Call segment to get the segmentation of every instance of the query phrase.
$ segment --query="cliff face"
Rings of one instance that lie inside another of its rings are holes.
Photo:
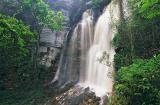
[[[63,48],[65,38],[70,29],[69,24],[69,10],[70,6],[68,1],[64,0],[47,0],[45,1],[49,4],[51,9],[58,11],[62,11],[64,16],[64,21],[62,25],[63,25],[63,29],[62,29],[59,31],[53,31],[50,29],[46,27],[42,30],[42,32],[40,36],[40,47],[39,52],[41,56],[40,57],[40,64],[41,64],[47,67],[48,68],[53,67],[54,65],[55,60],[57,60],[57,58],[59,55],[61,51],[62,46]]]
[[[104,8],[110,1],[111,0],[100,0],[97,5],[97,2],[96,5],[93,1],[95,0],[53,0],[46,0],[50,5],[51,8],[55,10],[59,10],[63,12],[65,19],[63,23],[63,29],[60,31],[53,31],[53,32],[49,29],[48,28],[44,28],[41,34],[40,41],[40,47],[39,52],[41,56],[40,57],[40,63],[48,68],[54,68],[53,77],[51,78],[53,78],[55,74],[57,69],[58,69],[57,66],[55,67],[55,61],[58,61],[56,64],[57,65],[59,61],[61,59],[60,63],[66,61],[65,59],[67,59],[62,55],[66,55],[67,52],[66,52],[69,46],[69,43],[73,33],[73,31],[77,24],[81,21],[82,15],[87,9],[92,9],[93,13],[93,16],[94,22],[95,24],[98,18],[102,13]],[[62,65],[64,64],[60,64],[58,66]],[[61,54],[61,58],[60,57]]]
[[[75,0],[71,0],[71,5],[72,5],[69,9],[70,13],[69,11],[69,16],[70,22],[69,22],[71,26],[75,26],[81,19],[82,15],[83,14],[85,10],[90,9],[92,9],[94,13],[94,23],[96,22],[98,17],[102,14],[104,7],[112,1],[110,0],[77,0],[79,1]],[[96,1],[98,2],[95,2]]]
[[[47,66],[52,68],[53,73],[50,77],[53,79],[47,82],[50,82],[48,86],[49,86],[48,93],[54,93],[54,95],[56,95],[62,93],[64,93],[60,95],[60,99],[58,95],[55,99],[47,101],[46,105],[55,105],[60,105],[63,103],[72,102],[69,104],[65,104],[68,105],[74,105],[76,101],[77,102],[86,105],[93,103],[95,103],[92,105],[98,105],[99,103],[99,99],[98,97],[98,102],[94,93],[89,97],[87,96],[91,93],[84,95],[86,94],[82,94],[76,93],[79,95],[77,96],[76,97],[74,91],[82,91],[76,89],[78,88],[74,88],[72,94],[72,90],[70,93],[70,88],[76,84],[79,80],[79,71],[80,65],[78,65],[81,59],[80,58],[80,48],[77,48],[76,53],[75,55],[71,51],[72,46],[73,48],[74,43],[71,43],[74,36],[74,30],[77,25],[82,19],[82,14],[88,9],[92,9],[93,12],[94,24],[102,13],[107,4],[109,4],[110,0],[102,0],[96,5],[101,5],[97,7],[96,7],[92,1],[94,0],[55,0],[55,2],[52,1],[54,0],[48,0],[52,9],[60,10],[64,13],[65,19],[64,23],[63,24],[63,30],[57,32],[53,32],[50,30],[46,28],[43,31],[41,35],[41,53],[44,54],[41,59],[41,64],[43,64]],[[74,62],[74,66],[70,65],[69,64],[70,60]],[[79,40],[79,36],[78,38],[75,42],[79,43],[80,45]],[[88,97],[86,101],[88,102],[84,101],[84,97]],[[58,66],[55,66],[54,61],[59,61],[55,63]],[[89,100],[94,100],[91,102],[87,100]],[[55,4],[56,1],[56,6]]]
[[[109,4],[110,0],[101,0],[99,5],[98,3],[96,7],[92,1],[94,0],[70,0],[70,5],[67,4],[65,8],[62,6],[61,5],[56,7],[57,8],[60,10],[62,10],[65,16],[65,22],[64,26],[67,26],[69,30],[67,30],[67,28],[64,29],[67,33],[64,38],[63,41],[63,46],[62,50],[60,50],[61,57],[60,58],[59,64],[56,72],[56,76],[54,77],[53,75],[53,79],[51,82],[50,88],[54,94],[64,93],[59,96],[55,97],[55,99],[51,100],[50,100],[45,104],[48,105],[54,105],[52,104],[60,105],[65,103],[65,105],[75,105],[75,103],[76,101],[79,105],[84,104],[82,105],[87,105],[91,104],[92,105],[92,100],[96,100],[93,102],[93,105],[99,105],[99,101],[98,101],[94,98],[96,98],[96,96],[92,94],[90,98],[89,96],[86,100],[90,100],[86,102],[84,100],[83,102],[85,95],[83,94],[74,92],[81,92],[81,88],[80,90],[76,88],[72,89],[71,87],[79,81],[80,63],[80,51],[81,49],[79,45],[80,43],[80,38],[78,38],[82,35],[77,34],[77,40],[76,38],[74,39],[75,34],[76,34],[73,30],[77,28],[77,24],[82,20],[82,14],[88,9],[92,9],[91,14],[93,10],[94,15],[92,19],[91,17],[91,21],[94,17],[94,24],[102,13],[107,4]],[[62,0],[58,2],[69,2],[66,0]],[[74,48],[77,50],[72,52],[72,51]],[[51,7],[54,8],[53,5],[53,3]],[[81,26],[78,28],[82,28]],[[73,89],[73,93],[72,91]]]

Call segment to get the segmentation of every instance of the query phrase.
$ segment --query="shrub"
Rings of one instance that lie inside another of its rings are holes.
[[[126,99],[127,105],[160,105],[160,83],[159,85],[160,79],[160,55],[157,56],[152,57],[154,58],[148,59],[138,59],[133,61],[135,62],[131,65],[126,67],[122,67],[118,72],[117,75],[117,79],[115,85],[115,90],[116,94],[120,101]],[[123,99],[120,97],[124,97]]]

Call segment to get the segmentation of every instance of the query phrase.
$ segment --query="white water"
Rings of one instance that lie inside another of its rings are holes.
[[[114,70],[113,67],[113,63],[114,53],[115,55],[114,49],[111,44],[111,42],[114,36],[115,32],[114,26],[113,28],[112,25],[112,20],[114,21],[118,19],[119,15],[118,10],[119,12],[118,5],[111,3],[105,8],[104,12],[99,18],[95,28],[94,39],[93,43],[89,50],[88,55],[87,59],[86,57],[86,61],[87,61],[84,75],[80,75],[80,79],[85,79],[84,81],[80,81],[80,83],[79,84],[84,87],[88,87],[89,86],[95,92],[97,96],[101,96],[112,93],[113,81],[112,75]],[[102,57],[105,58],[105,64],[99,61]]]
[[[63,83],[68,83],[72,81],[74,81],[73,82],[78,80],[79,75],[83,76],[85,75],[84,72],[86,65],[86,56],[89,49],[93,41],[93,19],[92,12],[91,10],[87,10],[83,13],[82,20],[80,23],[78,23],[74,30],[70,41],[68,45],[65,49],[61,57],[61,59],[55,77],[52,81],[52,83],[58,81],[60,82],[60,85],[63,85]],[[80,81],[84,81],[86,79],[84,78],[80,78]]]
[[[128,4],[127,0],[122,0],[123,12],[125,20],[126,19],[131,15],[130,12],[131,14],[129,7],[128,8]]]
[[[64,53],[61,59],[59,67],[55,77],[52,82],[59,80],[61,85],[61,83],[66,83],[72,81],[77,81],[77,77],[79,76],[79,82],[78,84],[83,87],[90,87],[91,90],[95,92],[97,96],[103,96],[107,94],[111,94],[112,92],[113,82],[113,78],[112,74],[114,73],[113,63],[114,53],[115,55],[114,49],[111,44],[111,42],[116,32],[116,30],[112,23],[119,19],[119,10],[118,5],[111,2],[106,8],[103,13],[99,18],[96,24],[94,31],[93,30],[93,15],[91,10],[89,10],[85,11],[82,17],[82,22],[78,23],[74,30],[69,46],[66,47],[67,50],[64,50]]]
[[[87,64],[86,60],[87,54],[89,50],[90,46],[91,47],[93,40],[94,35],[93,32],[93,22],[92,17],[93,19],[92,12],[91,10],[86,10],[88,11],[85,11],[82,17],[82,20],[80,24],[81,24],[81,31],[80,38],[81,36],[80,41],[80,53],[81,51],[80,58],[80,75],[81,77],[79,81],[84,82],[86,80],[85,71]]]

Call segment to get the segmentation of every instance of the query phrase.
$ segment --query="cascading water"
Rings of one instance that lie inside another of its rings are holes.
[[[94,32],[93,31],[93,15],[91,10],[86,10],[83,15],[82,18],[82,22],[78,23],[74,30],[71,38],[69,42],[70,42],[65,48],[61,57],[61,59],[58,70],[54,79],[52,82],[58,81],[60,86],[70,82],[75,82],[79,81],[79,85],[83,87],[88,87],[95,92],[97,96],[102,96],[112,92],[113,80],[112,75],[114,70],[113,63],[114,53],[115,53],[111,43],[112,40],[116,31],[115,27],[112,24],[113,20],[114,22],[119,19],[119,11],[118,4],[112,2],[105,8],[104,12],[99,18],[96,24]]]
[[[92,17],[93,19],[92,15],[92,11],[90,10],[86,10],[88,11],[84,12],[83,17],[81,24],[81,32],[80,37],[81,35],[80,48],[80,53],[81,51],[80,57],[81,61],[80,59],[80,75],[82,76],[79,81],[81,81],[81,82],[85,80],[86,79],[85,74],[85,69],[87,65],[86,59],[87,55],[87,51],[88,52],[90,47],[91,47],[93,40],[93,22]]]
[[[105,9],[103,13],[99,18],[96,24],[94,31],[93,30],[93,14],[91,10],[86,10],[83,14],[81,22],[77,24],[72,34],[71,39],[66,41],[66,42],[70,42],[65,44],[65,49],[64,47],[63,52],[56,75],[52,82],[54,82],[58,81],[59,85],[59,86],[63,86],[65,84],[72,82],[77,83],[78,81],[78,85],[75,86],[59,96],[55,98],[57,98],[58,105],[71,105],[75,104],[75,100],[78,100],[82,98],[82,103],[84,102],[85,103],[86,98],[85,100],[87,94],[90,93],[89,89],[94,92],[95,92],[97,97],[102,97],[108,94],[112,93],[113,81],[113,75],[114,71],[113,62],[115,52],[111,42],[116,32],[116,27],[112,24],[115,22],[119,19],[120,16],[118,3],[112,1]],[[92,95],[91,99],[96,99],[93,94]],[[86,94],[82,94],[84,93],[88,93]],[[70,104],[66,103],[69,102]],[[89,102],[88,99],[87,102]],[[88,88],[85,87],[90,87]]]
[[[86,58],[85,60],[88,51],[92,43],[93,39],[93,27],[92,12],[91,10],[87,10],[83,13],[82,20],[80,23],[78,23],[74,30],[69,44],[65,46],[59,65],[56,75],[52,82],[58,81],[58,84],[61,85],[71,82],[75,82],[79,80],[79,75],[86,75],[84,74],[83,74],[85,69],[86,63]],[[80,81],[84,81],[84,78],[81,78]]]
[[[80,79],[83,78],[81,79],[85,78],[85,80],[84,81],[80,81],[80,85],[85,87],[89,87],[88,86],[95,91],[96,95],[101,96],[105,95],[107,93],[112,93],[113,79],[111,75],[113,72],[113,65],[114,49],[111,44],[111,42],[115,32],[114,33],[115,29],[111,26],[112,22],[112,19],[118,19],[118,14],[119,16],[118,9],[118,5],[116,5],[112,3],[110,3],[105,10],[103,14],[99,18],[95,28],[94,39],[93,43],[89,50],[88,55],[88,56],[86,59],[86,67],[84,73],[82,73],[86,75],[80,75]],[[100,57],[104,57],[107,63],[106,64],[106,65],[99,61]]]
[[[131,13],[128,7],[128,3],[127,0],[122,0],[123,11],[122,9],[124,16],[125,19],[129,17],[131,14],[129,13]]]

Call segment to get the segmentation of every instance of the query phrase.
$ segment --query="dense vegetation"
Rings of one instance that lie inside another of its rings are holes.
[[[31,68],[27,68],[30,62],[30,61],[27,62],[29,54],[30,51],[29,51],[34,41],[34,34],[30,31],[29,27],[25,26],[23,22],[11,17],[3,15],[0,15],[0,51],[1,53],[0,60],[1,58],[0,63],[1,64],[0,69],[3,70],[0,75],[1,79],[1,83],[8,81],[7,79],[12,80],[17,79],[15,78],[19,75],[20,77],[24,73],[26,69],[30,69]],[[14,75],[14,78],[12,74],[16,74],[17,76]],[[0,86],[5,86],[1,84]],[[20,62],[23,61],[25,62]]]
[[[160,85],[158,84],[160,81],[160,55],[156,56],[155,56],[151,59],[138,59],[134,60],[134,63],[129,66],[125,67],[122,67],[118,72],[116,78],[117,80],[115,84],[115,88],[116,100],[112,100],[114,101],[111,105],[133,105],[159,105],[160,103]],[[119,101],[116,103],[117,99]]]
[[[118,32],[115,37],[113,41],[113,43],[117,49],[116,48],[115,62],[115,66],[117,71],[115,79],[115,91],[113,96],[111,99],[111,105],[159,105],[160,103],[160,85],[158,84],[160,81],[160,54],[159,56],[160,50],[160,4],[159,0],[128,0],[129,15],[128,16],[124,15],[119,22],[117,26]]]
[[[0,0],[0,105],[37,105],[44,101],[47,97],[44,93],[43,80],[47,73],[42,66],[38,64],[38,53],[40,37],[40,33],[45,26],[53,30],[60,30],[62,27],[62,23],[64,18],[61,11],[52,10],[46,2],[47,0]],[[115,59],[114,57],[116,71],[115,80],[114,90],[113,95],[109,103],[111,105],[160,105],[160,36],[160,0],[128,0],[127,3],[128,3],[127,7],[129,11],[126,16],[126,13],[122,13],[123,10],[122,5],[122,0],[117,0],[119,3],[121,11],[121,19],[116,25],[118,31],[113,40],[113,44],[116,49]],[[82,13],[88,8],[92,8],[97,14],[97,18],[99,14],[110,0],[74,0],[73,3],[74,4],[71,9],[70,20],[70,25],[75,25],[80,20]],[[58,6],[52,9],[58,10]],[[79,8],[82,4],[84,7]],[[59,0],[55,0],[56,2]]]
[[[39,41],[40,34],[43,28],[47,27],[53,30],[58,30],[62,28],[62,24],[63,18],[62,12],[58,11],[51,10],[49,6],[42,0],[1,0],[0,3],[0,98],[0,105],[34,105],[38,104],[44,100],[45,100],[44,94],[42,90],[42,82],[41,78],[46,74],[40,65],[38,65],[38,58],[37,60],[38,55]]]

